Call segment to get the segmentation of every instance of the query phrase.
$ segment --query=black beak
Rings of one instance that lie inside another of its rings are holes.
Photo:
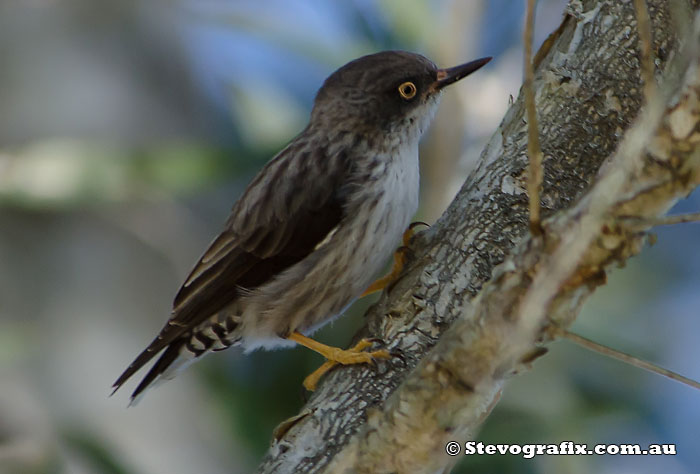
[[[435,90],[439,90],[446,86],[454,83],[458,81],[479,69],[489,62],[493,58],[489,57],[478,59],[468,63],[445,69],[439,69],[437,73],[437,80],[433,86]]]

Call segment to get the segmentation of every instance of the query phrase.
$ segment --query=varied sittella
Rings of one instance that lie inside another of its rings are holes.
[[[419,185],[418,143],[434,114],[444,87],[456,82],[485,65],[492,58],[485,58],[443,70],[421,55],[399,51],[387,51],[358,58],[331,74],[318,92],[308,126],[261,170],[236,202],[223,229],[196,264],[175,297],[172,315],[158,335],[114,383],[115,390],[156,355],[163,352],[132,394],[132,400],[158,379],[170,379],[183,367],[207,353],[239,345],[248,350],[300,344],[320,353],[330,361],[323,365],[370,363],[376,358],[389,358],[387,350],[363,351],[372,344],[365,340],[347,351],[324,345],[307,336],[340,314],[365,291],[398,244],[418,207]],[[304,385],[313,390],[321,372],[310,375]]]

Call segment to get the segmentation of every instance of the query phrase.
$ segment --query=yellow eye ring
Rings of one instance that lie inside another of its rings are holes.
[[[417,90],[417,86],[412,82],[408,81],[403,83],[398,87],[398,91],[402,98],[408,100],[412,99],[416,96]]]

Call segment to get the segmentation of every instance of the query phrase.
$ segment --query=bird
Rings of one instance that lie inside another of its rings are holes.
[[[391,256],[418,208],[419,186],[418,145],[435,112],[444,88],[473,73],[491,60],[489,56],[443,70],[422,55],[405,51],[384,51],[357,58],[336,70],[326,79],[316,95],[307,126],[254,177],[234,205],[222,230],[195,264],[174,298],[172,314],[159,333],[112,385],[115,392],[142,367],[161,354],[131,395],[133,403],[154,383],[172,378],[190,363],[211,352],[239,345],[246,351],[303,345],[323,355],[328,361],[303,384],[312,391],[323,372],[336,364],[372,363],[375,359],[391,357],[386,350],[364,351],[373,341],[364,340],[348,350],[328,346],[308,337],[317,329],[343,313],[369,286]]]

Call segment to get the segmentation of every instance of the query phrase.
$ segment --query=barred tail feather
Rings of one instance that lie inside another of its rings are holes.
[[[240,337],[234,337],[234,331],[238,325],[238,321],[228,317],[226,323],[211,322],[193,332],[187,333],[170,342],[158,359],[138,385],[132,394],[130,406],[135,405],[147,389],[173,378],[193,362],[209,352],[223,350],[240,343]],[[137,366],[133,364],[115,384],[115,392],[142,364]]]

